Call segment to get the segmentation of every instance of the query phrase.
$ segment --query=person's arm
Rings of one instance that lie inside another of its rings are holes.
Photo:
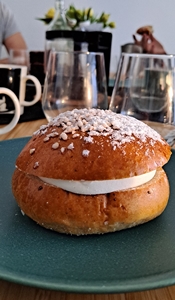
[[[27,46],[20,32],[18,32],[10,36],[4,40],[4,44],[8,52],[9,52],[10,49],[27,49]]]
[[[27,46],[18,27],[14,16],[12,12],[5,4],[0,2],[0,13],[2,28],[1,27],[2,33],[2,43],[5,47],[7,50],[8,53],[10,49],[27,49]]]
[[[23,50],[27,49],[27,46],[20,32],[19,32],[17,33],[16,33],[10,36],[6,39],[4,41],[4,46],[5,46],[8,53],[9,53],[10,49],[23,49]],[[2,58],[4,59],[0,59],[0,63],[2,64],[6,64],[9,63],[9,58]]]

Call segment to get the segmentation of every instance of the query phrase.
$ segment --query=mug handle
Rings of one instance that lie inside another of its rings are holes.
[[[39,81],[35,76],[31,75],[27,75],[22,79],[26,81],[25,82],[28,80],[30,80],[34,82],[36,90],[36,95],[35,95],[33,100],[31,101],[24,101],[26,100],[21,101],[21,105],[26,106],[30,106],[35,104],[40,100],[42,91],[41,90],[41,85]]]
[[[15,94],[10,90],[6,88],[0,88],[0,94],[5,94],[9,96],[12,100],[14,104],[15,108],[15,111],[14,116],[10,123],[4,127],[2,128],[0,128],[0,134],[4,134],[10,131],[15,127],[19,120],[20,116],[20,106],[19,101]]]

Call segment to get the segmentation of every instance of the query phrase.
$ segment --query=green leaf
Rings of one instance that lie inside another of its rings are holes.
[[[52,18],[36,18],[36,20],[38,20],[42,21],[46,24],[49,24],[52,20]]]

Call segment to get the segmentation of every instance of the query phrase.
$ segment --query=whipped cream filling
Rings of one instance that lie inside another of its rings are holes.
[[[156,170],[153,170],[153,171],[140,175],[132,177],[113,180],[108,180],[90,181],[82,180],[78,181],[72,180],[65,180],[42,177],[39,177],[42,181],[46,183],[60,188],[67,191],[78,194],[90,195],[103,194],[110,193],[116,191],[120,191],[128,189],[137,187],[149,181],[155,176]]]

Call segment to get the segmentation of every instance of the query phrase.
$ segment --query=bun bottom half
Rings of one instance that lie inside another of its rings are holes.
[[[153,219],[161,214],[165,208],[167,204],[169,196],[169,185],[167,177],[163,169],[158,169],[154,178],[147,183],[135,188],[106,194],[92,195],[80,195],[69,192],[45,183],[38,178],[32,175],[28,175],[17,169],[14,172],[12,180],[12,190],[18,204],[22,211],[29,217],[42,226],[49,229],[62,233],[79,235],[88,234],[98,234],[117,231],[144,223]]]

